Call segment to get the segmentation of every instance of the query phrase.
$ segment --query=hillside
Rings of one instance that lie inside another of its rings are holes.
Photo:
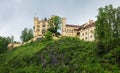
[[[17,48],[12,51],[10,51],[6,53],[0,55],[0,73],[120,73],[120,67],[117,66],[117,64],[109,63],[111,62],[105,62],[107,61],[103,59],[96,56],[96,47],[94,42],[85,42],[80,40],[76,38],[68,37],[64,37],[59,40],[51,41],[45,41],[33,42]],[[115,60],[111,61],[114,62],[114,61]]]

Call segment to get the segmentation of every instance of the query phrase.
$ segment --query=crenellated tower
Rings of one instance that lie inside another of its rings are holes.
[[[62,34],[63,36],[67,33],[65,33],[66,25],[66,18],[64,16],[62,19]]]
[[[34,36],[35,38],[38,34],[37,30],[38,22],[39,22],[38,17],[34,17],[34,27],[33,25],[34,32]]]

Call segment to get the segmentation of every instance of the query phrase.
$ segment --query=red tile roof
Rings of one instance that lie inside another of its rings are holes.
[[[80,26],[79,25],[67,24],[65,25],[69,27],[74,27],[79,28]]]
[[[82,26],[78,25],[68,24],[65,25],[68,27],[73,27],[78,30],[83,29],[84,29],[95,26],[95,22],[91,22],[93,23],[86,24],[80,25]]]
[[[78,29],[84,29],[95,26],[95,22],[87,24],[80,25],[82,26]]]

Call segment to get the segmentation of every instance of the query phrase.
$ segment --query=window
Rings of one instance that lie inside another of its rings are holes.
[[[87,37],[84,38],[87,40]]]
[[[40,31],[40,29],[37,29],[37,31]]]
[[[44,31],[46,31],[46,28],[41,29]]]
[[[42,34],[44,34],[46,30],[44,29],[42,29]]]
[[[93,33],[93,30],[89,31],[92,33]]]
[[[43,23],[42,27],[46,27],[45,23],[44,25]]]
[[[41,27],[39,26],[41,25],[37,25],[37,28]]]
[[[81,35],[80,34],[80,32],[77,32],[77,36]]]
[[[81,34],[84,36],[84,33]]]
[[[91,34],[90,38],[94,37],[92,36]]]

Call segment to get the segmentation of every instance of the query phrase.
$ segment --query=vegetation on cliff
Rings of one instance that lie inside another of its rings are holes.
[[[77,38],[69,37],[62,37],[61,39],[57,40],[53,41],[55,40],[48,41],[42,40],[37,42],[33,42],[17,48],[12,51],[5,53],[0,55],[0,73],[118,73],[120,72],[120,68],[118,64],[115,61],[114,55],[116,51],[112,51],[104,56],[104,58],[101,58],[96,55],[96,46],[94,42],[86,42],[82,41]],[[120,47],[118,47],[118,51],[119,49]]]

